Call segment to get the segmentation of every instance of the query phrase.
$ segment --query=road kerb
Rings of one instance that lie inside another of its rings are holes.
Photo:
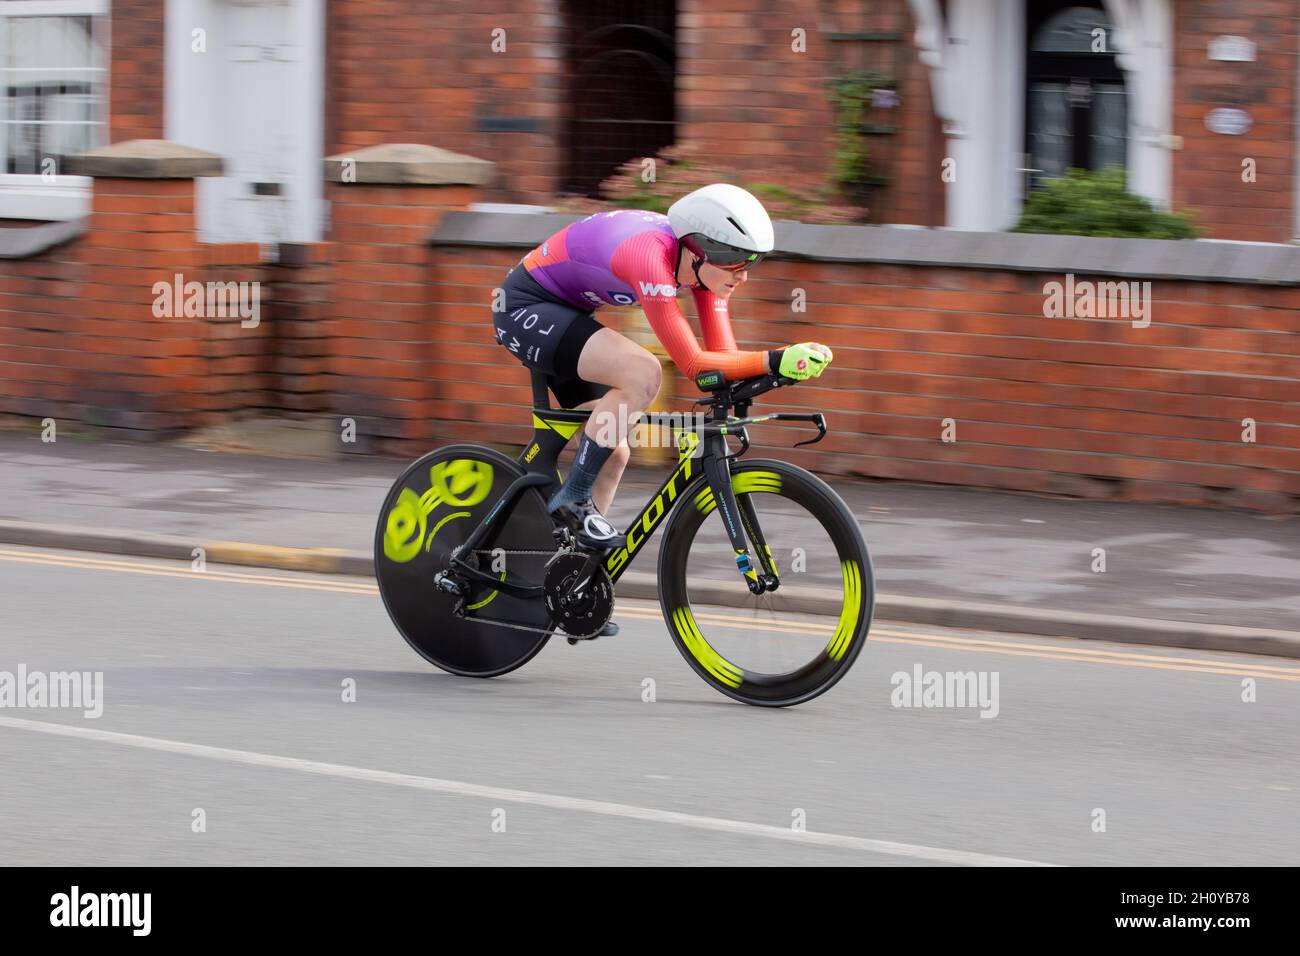
[[[1168,620],[878,594],[875,607],[876,620],[944,627],[1223,652],[1232,652],[1300,659],[1300,632]],[[373,577],[374,569],[370,553],[334,548],[299,548],[230,541],[211,541],[145,533],[0,520],[0,543],[18,545],[191,561],[200,547],[207,562],[283,570]],[[728,606],[746,606],[748,591],[722,580],[691,584],[693,597],[701,603]],[[618,581],[617,595],[624,598],[658,600],[657,580],[652,573],[628,571]],[[804,587],[792,609],[813,613],[839,593]]]

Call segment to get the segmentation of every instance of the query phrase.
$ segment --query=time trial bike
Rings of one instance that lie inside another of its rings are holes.
[[[874,607],[874,581],[869,553],[854,515],[833,488],[805,469],[779,460],[740,458],[749,448],[748,426],[777,421],[811,423],[819,434],[799,445],[815,444],[828,433],[822,412],[748,415],[754,398],[795,381],[772,374],[730,383],[715,371],[697,376],[705,413],[646,413],[641,423],[673,435],[678,457],[671,473],[626,529],[626,545],[610,551],[586,550],[548,515],[545,504],[561,485],[557,457],[591,412],[552,408],[544,378],[533,374],[533,436],[515,461],[490,447],[459,443],[434,450],[410,465],[387,493],[375,536],[376,577],[387,612],[407,643],[427,661],[454,674],[478,677],[500,676],[529,662],[559,629],[573,642],[596,637],[614,613],[615,586],[666,521],[657,567],[657,591],[664,621],[679,651],[700,677],[728,697],[757,706],[785,706],[807,701],[826,691],[847,673],[867,639]]]

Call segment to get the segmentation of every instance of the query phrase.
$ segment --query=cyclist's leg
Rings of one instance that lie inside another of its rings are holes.
[[[630,457],[630,452],[626,438],[616,446],[600,471],[594,486],[592,496],[596,509],[605,514],[611,505],[623,473]],[[610,391],[610,386],[592,383],[578,379],[561,380],[552,376],[548,380],[549,387],[563,408],[594,409],[599,401]]]
[[[593,501],[600,512],[607,513],[613,501],[620,481],[630,457],[630,452],[626,439],[616,447],[600,473],[593,490]]]
[[[661,374],[658,360],[646,350],[613,330],[601,326],[592,319],[585,332],[579,323],[574,322],[574,334],[566,333],[564,347],[556,351],[555,364],[558,374],[609,387],[596,401],[579,443],[568,479],[549,504],[551,511],[572,528],[581,528],[580,536],[608,547],[620,547],[624,540],[598,511],[593,500],[597,481],[617,448],[625,442],[630,420],[647,407],[657,393]],[[606,479],[604,491],[612,491],[611,479]]]
[[[630,421],[648,407],[657,395],[661,384],[662,369],[658,359],[649,351],[612,329],[603,328],[588,339],[579,357],[577,365],[578,376],[585,381],[609,386],[609,390],[596,401],[585,431],[602,445],[613,448],[626,443]]]

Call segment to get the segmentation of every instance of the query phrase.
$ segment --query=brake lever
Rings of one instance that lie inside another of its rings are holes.
[[[793,447],[799,447],[814,444],[819,442],[826,436],[827,432],[824,415],[818,411],[813,419],[819,430],[818,436],[807,441],[796,443]]]

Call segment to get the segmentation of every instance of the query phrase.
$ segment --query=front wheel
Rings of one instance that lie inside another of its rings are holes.
[[[874,606],[874,583],[869,554],[856,520],[846,504],[826,483],[802,468],[774,460],[752,460],[733,464],[732,481],[756,569],[776,572],[780,587],[757,596],[750,593],[737,571],[735,553],[719,518],[711,517],[717,506],[707,481],[698,480],[684,491],[666,529],[658,566],[663,615],[679,651],[705,681],[733,699],[760,706],[786,706],[810,700],[829,689],[848,672],[867,638]]]

